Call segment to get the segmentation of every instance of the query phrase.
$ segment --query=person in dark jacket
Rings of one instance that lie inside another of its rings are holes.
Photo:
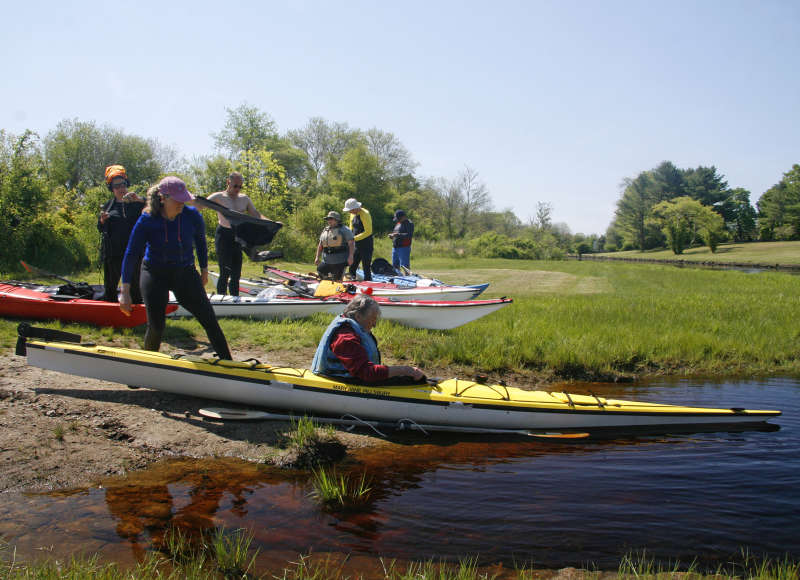
[[[392,266],[397,269],[404,267],[410,270],[410,255],[414,229],[414,224],[407,217],[406,213],[402,210],[396,210],[393,219],[395,223],[393,230],[389,235],[393,242],[392,255]]]
[[[145,205],[143,200],[134,192],[129,192],[127,188],[130,184],[125,169],[122,165],[111,165],[105,169],[105,181],[108,188],[113,194],[112,198],[102,206],[97,223],[97,227],[102,236],[101,241],[100,255],[103,267],[104,287],[103,301],[117,302],[118,286],[121,275],[123,258],[131,232]],[[136,267],[133,276],[132,299],[134,303],[142,303],[142,298],[138,286],[139,273]]]
[[[384,383],[388,381],[400,384],[423,380],[425,376],[423,371],[415,366],[399,365],[389,366],[381,364],[381,359],[376,340],[371,331],[376,324],[380,314],[380,307],[374,299],[364,294],[357,294],[346,306],[344,312],[333,320],[325,331],[316,351],[312,364],[312,372],[327,376],[340,377],[346,380],[354,380],[366,383]]]
[[[166,309],[171,291],[179,303],[191,313],[205,329],[212,346],[220,359],[231,359],[230,351],[205,290],[208,279],[208,255],[203,217],[196,208],[183,206],[194,199],[184,182],[176,177],[168,176],[148,191],[148,205],[134,227],[123,259],[122,288],[119,299],[120,307],[125,312],[131,313],[131,285],[136,265],[143,254],[140,285],[147,312],[147,324],[144,349],[159,351],[166,320]],[[195,247],[201,272],[195,269]]]

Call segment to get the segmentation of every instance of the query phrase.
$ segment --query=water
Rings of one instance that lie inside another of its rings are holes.
[[[6,494],[0,497],[0,535],[21,554],[95,552],[120,562],[131,561],[160,540],[169,525],[195,531],[219,526],[252,530],[263,564],[282,565],[307,552],[419,560],[477,556],[480,562],[555,568],[591,564],[613,569],[625,553],[643,550],[661,562],[696,562],[711,567],[740,559],[742,546],[757,556],[800,558],[800,436],[800,380],[776,379],[760,381],[699,382],[679,381],[659,384],[590,386],[598,395],[693,405],[782,409],[784,415],[771,421],[779,430],[664,435],[571,442],[434,439],[402,441],[377,450],[362,450],[343,469],[372,478],[373,495],[365,510],[347,513],[325,513],[310,498],[307,474],[260,467],[233,460],[175,460],[95,488],[40,494]]]

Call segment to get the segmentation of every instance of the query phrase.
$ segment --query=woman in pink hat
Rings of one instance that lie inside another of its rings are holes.
[[[203,216],[194,208],[184,205],[194,199],[183,181],[170,175],[148,191],[148,204],[133,229],[124,257],[122,270],[122,290],[119,297],[120,308],[126,312],[131,312],[131,282],[136,265],[143,253],[140,281],[141,292],[146,306],[148,319],[144,349],[158,351],[160,346],[166,319],[165,311],[171,290],[182,306],[192,313],[205,329],[211,344],[220,359],[231,359],[229,348],[205,291],[208,280],[208,256]],[[195,247],[200,268],[200,274],[195,267]]]

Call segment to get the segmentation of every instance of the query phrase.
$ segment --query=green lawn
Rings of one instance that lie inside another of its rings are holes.
[[[414,269],[453,283],[492,282],[486,296],[511,296],[515,303],[487,317],[451,331],[416,330],[382,321],[375,330],[387,361],[411,361],[423,365],[431,374],[488,372],[497,379],[512,373],[523,382],[572,379],[605,380],[628,374],[643,376],[657,374],[712,375],[800,373],[800,276],[777,272],[755,274],[632,263],[579,261],[546,262],[475,259],[457,261],[419,258],[413,260]],[[258,321],[224,319],[220,321],[234,351],[255,352],[262,360],[290,361],[297,365],[309,364],[313,351],[328,321],[326,316],[318,315],[310,319],[277,323]],[[162,350],[199,347],[207,342],[201,327],[193,320],[169,321]],[[117,331],[53,322],[46,325],[70,330],[94,341],[140,346],[144,329]],[[1,319],[0,341],[7,350],[14,346],[17,321]],[[281,264],[286,267],[308,272],[309,264]],[[257,274],[261,265],[248,264],[246,273]]]
[[[712,262],[722,264],[736,263],[749,264],[800,266],[800,241],[784,241],[780,242],[762,242],[721,244],[713,255],[707,247],[690,248],[678,256],[670,250],[629,251],[592,254],[600,257],[657,260],[678,260],[704,262]]]

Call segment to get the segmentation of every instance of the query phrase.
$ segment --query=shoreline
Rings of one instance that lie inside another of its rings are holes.
[[[749,262],[725,262],[705,260],[669,259],[602,256],[591,254],[583,254],[579,255],[570,255],[569,258],[579,261],[587,260],[600,261],[615,261],[633,263],[644,263],[666,265],[672,265],[678,267],[702,267],[718,269],[751,269],[781,271],[792,272],[800,272],[800,265],[773,263]]]

